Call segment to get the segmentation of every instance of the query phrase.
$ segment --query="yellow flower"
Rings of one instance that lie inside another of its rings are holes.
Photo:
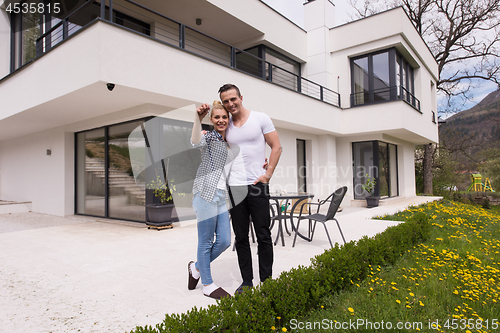
[[[277,316],[279,317],[275,317],[279,320],[281,320],[281,317]]]
[[[413,297],[415,295],[411,292],[408,294]]]
[[[401,302],[400,300],[396,300],[396,301],[399,305]]]
[[[287,330],[284,326],[282,329],[283,332],[287,332]]]
[[[322,306],[321,304],[321,308],[324,308],[323,304]]]
[[[424,304],[420,301],[419,300],[419,305],[422,306],[424,306]]]
[[[270,328],[274,331],[276,329],[275,326],[273,326]]]
[[[349,307],[348,310],[349,312],[353,313],[354,312],[353,308]]]

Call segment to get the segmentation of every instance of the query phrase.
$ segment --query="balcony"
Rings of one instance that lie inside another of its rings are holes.
[[[420,101],[412,94],[405,88],[401,86],[394,86],[368,91],[364,91],[356,93],[351,93],[351,106],[356,107],[354,106],[368,105],[372,104],[388,102],[389,101],[400,100],[404,101],[411,106],[417,111],[421,113],[420,106]]]
[[[219,64],[258,78],[296,92],[316,99],[336,107],[340,107],[340,95],[336,92],[284,69],[260,58],[226,43],[130,0],[115,2],[110,0],[106,6],[104,1],[98,2],[87,2],[52,27],[45,33],[36,39],[36,56],[34,60],[44,55],[79,31],[84,29],[97,20],[104,20],[145,36]]]

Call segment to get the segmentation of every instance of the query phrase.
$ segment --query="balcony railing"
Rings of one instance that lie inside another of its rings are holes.
[[[406,102],[418,111],[420,112],[420,101],[412,94],[405,88],[401,86],[394,86],[390,87],[385,87],[380,89],[370,90],[360,92],[351,94],[351,106],[356,106],[372,104],[397,100],[402,100]]]
[[[200,56],[220,64],[254,76],[283,87],[314,98],[335,106],[340,107],[340,95],[336,92],[262,59],[174,20],[130,0],[115,2],[108,0],[108,6],[105,5],[105,0],[99,2],[89,1],[55,25],[36,40],[37,57],[49,52],[53,47],[62,42],[79,30],[86,27],[95,20],[105,20],[148,36],[169,45]]]

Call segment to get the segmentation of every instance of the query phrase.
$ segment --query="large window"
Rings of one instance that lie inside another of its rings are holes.
[[[242,52],[236,54],[237,60],[237,68],[246,72],[260,77],[280,85],[297,91],[299,87],[299,78],[301,74],[300,63],[264,45],[257,45],[244,51],[255,56],[254,57]]]
[[[66,37],[71,35],[92,21],[100,15],[100,8],[98,3],[85,0],[79,0],[58,2],[53,0],[22,0],[19,8],[36,8],[36,11],[30,10],[21,10],[17,13],[10,13],[11,29],[11,73],[26,64],[56,45]],[[147,35],[150,35],[150,25],[135,18],[115,10],[113,12],[113,21],[118,24]],[[105,12],[106,17],[109,17],[109,9],[107,6]],[[37,4],[37,6],[29,6],[25,7],[26,4]],[[44,8],[44,12],[40,14],[40,8]],[[60,21],[65,18],[64,25]]]
[[[367,181],[367,176],[371,178],[374,177],[376,182],[375,191],[375,195],[382,198],[398,196],[398,177],[397,154],[397,146],[395,145],[379,141],[368,141],[366,142],[357,142],[353,143],[354,185],[354,199],[361,199],[365,197],[365,193],[361,186]]]
[[[175,207],[173,221],[191,219],[195,217],[191,204],[193,183],[199,163],[199,150],[191,148],[190,141],[192,123],[157,117],[155,118],[138,120],[77,133],[75,137],[76,165],[76,213],[80,214],[145,222],[147,218],[145,205],[160,202],[149,185],[159,176],[166,175],[168,184],[173,186],[172,196]]]
[[[414,81],[414,69],[409,63],[394,47],[390,49],[357,57],[351,59],[351,106],[356,106],[390,101],[395,100],[404,100],[418,110],[420,110],[420,102],[415,98]]]

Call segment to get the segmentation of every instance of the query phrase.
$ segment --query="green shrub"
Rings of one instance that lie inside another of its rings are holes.
[[[184,314],[176,314],[166,315],[165,321],[155,326],[137,327],[132,333],[169,332],[269,332],[273,326],[279,329],[282,323],[286,323],[295,318],[299,318],[318,306],[320,299],[328,293],[338,292],[367,277],[371,265],[392,265],[405,252],[419,242],[427,238],[430,228],[430,224],[426,215],[418,212],[409,221],[388,228],[383,232],[371,238],[365,237],[356,242],[352,241],[341,246],[337,243],[333,248],[328,250],[312,259],[312,264],[307,267],[301,266],[282,273],[278,278],[268,280],[259,286],[239,295],[221,300],[205,309],[194,308]]]

